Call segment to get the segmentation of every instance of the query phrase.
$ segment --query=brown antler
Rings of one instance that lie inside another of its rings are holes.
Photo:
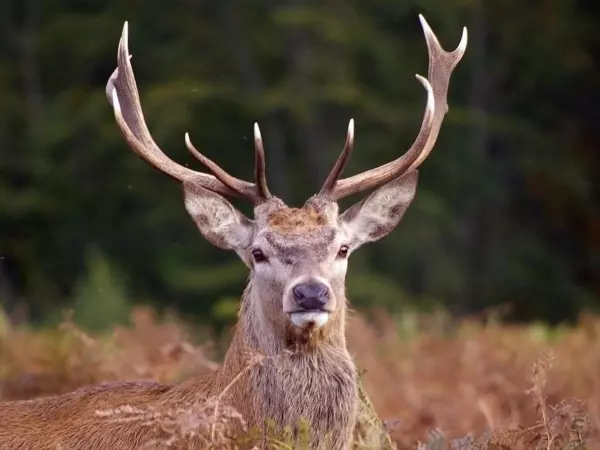
[[[251,183],[231,176],[219,166],[196,150],[192,145],[187,132],[185,138],[188,149],[211,171],[212,175],[189,169],[171,160],[158,146],[153,139],[146,125],[140,101],[136,82],[130,60],[128,45],[128,23],[125,22],[118,48],[117,62],[118,66],[109,79],[106,88],[107,97],[113,108],[117,123],[126,141],[136,154],[145,160],[150,164],[178,181],[190,181],[202,187],[223,195],[244,197],[255,204],[261,203],[271,197],[266,181],[265,168],[265,159],[262,141],[257,125],[255,125],[255,145],[256,165],[255,169],[256,183]]]
[[[452,72],[463,56],[467,43],[467,30],[465,26],[459,46],[452,52],[444,51],[435,35],[422,15],[418,15],[425,35],[429,56],[428,81],[417,74],[417,79],[421,82],[428,92],[428,99],[422,124],[418,135],[410,149],[398,159],[356,175],[343,179],[338,179],[347,161],[353,145],[354,131],[354,125],[352,120],[350,123],[346,145],[321,189],[320,194],[334,200],[338,199],[379,186],[401,176],[408,171],[417,169],[430,153],[438,136],[445,115],[448,109],[447,102],[447,96],[449,83]]]
[[[261,199],[267,199],[272,197],[267,185],[265,157],[261,134],[257,123],[255,123],[254,128],[255,154],[255,184],[257,193]],[[189,133],[185,133],[185,139],[186,145],[188,149],[192,154],[196,158],[214,174],[217,179],[227,186],[236,191],[244,188],[238,184],[242,181],[230,175],[222,169],[214,162],[198,151],[193,145],[189,137]]]

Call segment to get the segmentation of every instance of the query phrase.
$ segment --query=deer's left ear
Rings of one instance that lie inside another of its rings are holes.
[[[355,248],[366,243],[378,240],[390,233],[399,223],[415,195],[418,178],[418,172],[414,170],[382,186],[365,199],[347,209],[340,217],[340,221],[348,231],[350,239],[350,247]]]
[[[186,209],[195,222],[202,235],[212,244],[223,249],[240,252],[250,245],[252,236],[253,222],[236,209],[224,197],[186,180],[183,184]]]

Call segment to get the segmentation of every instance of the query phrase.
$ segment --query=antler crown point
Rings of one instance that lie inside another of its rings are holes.
[[[458,47],[463,53],[466,49],[468,40],[468,31],[466,26],[464,26],[463,29],[463,34],[462,32],[461,40]]]
[[[255,122],[254,125],[254,131],[255,139],[259,140],[262,139],[260,130],[259,126],[257,122]]]

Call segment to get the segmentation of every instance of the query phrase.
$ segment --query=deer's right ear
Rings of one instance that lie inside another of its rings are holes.
[[[360,202],[353,205],[340,215],[340,221],[346,226],[349,233],[350,245],[355,248],[366,243],[378,240],[390,233],[399,223],[415,195],[418,178],[417,170],[413,170],[375,190],[372,194]]]
[[[212,244],[223,249],[238,251],[248,247],[251,243],[253,230],[253,222],[235,208],[223,197],[192,182],[183,182],[186,209],[194,220],[202,235]]]

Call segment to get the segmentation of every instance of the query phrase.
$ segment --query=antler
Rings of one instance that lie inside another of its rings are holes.
[[[117,123],[126,141],[135,153],[150,164],[178,181],[188,181],[222,195],[243,197],[255,204],[260,203],[272,197],[267,186],[265,170],[265,158],[261,135],[257,123],[254,128],[255,138],[255,174],[256,182],[252,183],[233,177],[218,165],[194,148],[187,133],[185,137],[186,145],[193,155],[202,162],[213,175],[192,170],[173,161],[160,149],[153,139],[146,125],[140,101],[136,82],[130,60],[128,45],[128,23],[125,22],[118,48],[117,62],[118,66],[109,79],[106,88],[107,97],[113,108]]]
[[[399,177],[411,170],[417,169],[427,157],[433,148],[438,136],[445,115],[448,109],[447,102],[447,95],[450,78],[453,70],[461,59],[465,51],[467,43],[467,28],[463,28],[462,38],[457,48],[452,52],[446,52],[441,46],[437,38],[422,15],[419,16],[428,48],[429,62],[428,79],[415,75],[427,91],[428,97],[421,128],[413,144],[407,152],[395,160],[383,165],[344,179],[338,179],[343,169],[346,164],[353,146],[354,132],[354,122],[350,121],[345,147],[327,178],[319,194],[335,200],[379,186]]]

